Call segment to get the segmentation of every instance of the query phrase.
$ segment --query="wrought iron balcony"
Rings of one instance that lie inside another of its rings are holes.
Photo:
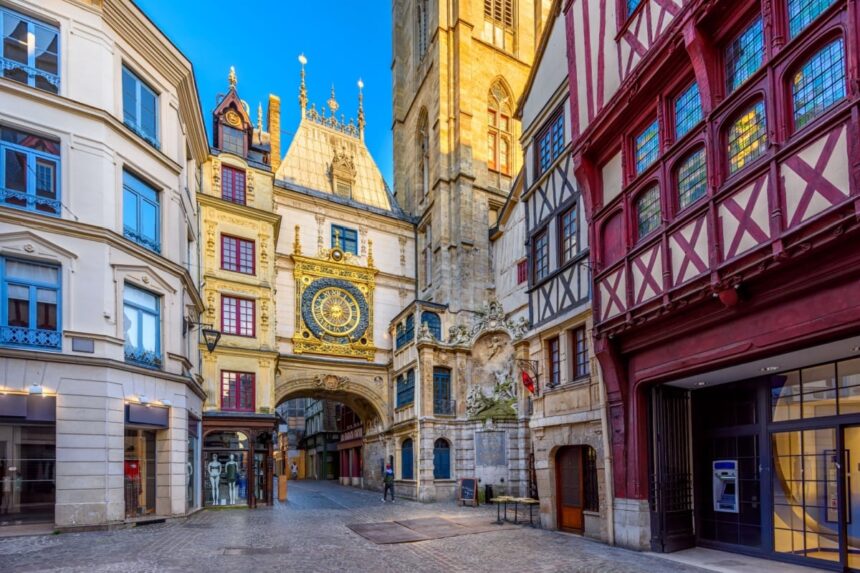
[[[124,121],[124,124],[135,133],[156,149],[160,149],[160,143],[158,139],[149,134],[144,131],[137,125],[129,121]]]
[[[158,242],[141,235],[131,228],[126,226],[124,229],[124,236],[130,240],[156,253],[160,253],[160,245]]]
[[[35,87],[54,93],[59,93],[61,80],[59,74],[54,74],[34,68],[7,58],[0,57],[0,70],[4,77]],[[14,72],[19,72],[21,72],[27,76],[27,82],[21,81]],[[51,89],[41,86],[36,82],[40,78],[53,88]],[[13,72],[7,75],[7,71]]]
[[[440,399],[434,399],[434,414],[442,416],[454,416],[456,413],[456,400]]]
[[[46,350],[60,350],[62,347],[62,333],[56,330],[34,329],[24,327],[4,326],[0,326],[0,344],[18,346]]]
[[[126,345],[125,348],[125,361],[140,366],[152,369],[161,369],[162,365],[162,360],[159,354],[155,352],[136,348]]]
[[[56,217],[60,216],[61,210],[61,204],[60,200],[53,198],[40,196],[0,187],[0,205],[6,206],[19,209]]]

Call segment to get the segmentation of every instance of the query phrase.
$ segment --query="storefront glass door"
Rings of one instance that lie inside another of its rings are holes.
[[[849,568],[860,571],[860,427],[853,426],[844,428],[843,438],[845,453],[845,476],[846,516],[845,539],[847,564]]]

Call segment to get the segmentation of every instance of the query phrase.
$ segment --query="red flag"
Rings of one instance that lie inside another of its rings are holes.
[[[535,393],[535,385],[533,380],[529,374],[524,370],[522,372],[522,381],[524,386],[533,394]]]

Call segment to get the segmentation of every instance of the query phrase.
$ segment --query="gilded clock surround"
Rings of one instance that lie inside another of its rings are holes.
[[[373,339],[373,298],[377,271],[373,266],[372,254],[368,251],[367,266],[360,266],[356,257],[346,253],[338,247],[320,250],[316,258],[302,256],[297,225],[293,256],[296,287],[296,332],[292,340],[295,354],[318,354],[374,360],[376,352]]]

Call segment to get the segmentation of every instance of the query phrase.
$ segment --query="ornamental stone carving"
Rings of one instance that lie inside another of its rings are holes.
[[[452,345],[459,345],[473,343],[485,333],[497,331],[506,333],[514,340],[520,340],[528,330],[528,322],[524,317],[516,321],[507,318],[501,303],[494,299],[485,303],[475,316],[471,327],[462,324],[454,326],[449,329],[449,338],[448,343]]]
[[[333,392],[346,389],[349,382],[349,378],[345,376],[325,375],[315,375],[314,380],[316,386],[325,390]]]

